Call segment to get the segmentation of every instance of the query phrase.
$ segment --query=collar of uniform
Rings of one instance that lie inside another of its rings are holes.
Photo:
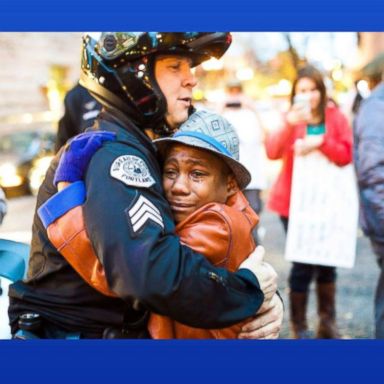
[[[125,115],[118,110],[110,111],[105,111],[105,110],[101,113],[99,118],[108,121],[117,125],[122,128],[119,132],[115,130],[117,134],[127,133],[127,140],[131,141],[132,136],[137,140],[144,146],[149,150],[153,152],[157,152],[157,149],[154,145],[149,137],[132,121]]]

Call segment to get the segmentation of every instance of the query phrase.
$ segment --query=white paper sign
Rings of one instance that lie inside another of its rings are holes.
[[[295,156],[292,184],[289,224],[285,254],[287,260],[311,264],[341,267],[352,268],[355,260],[358,219],[358,197],[354,170],[352,164],[340,168],[331,162],[319,150],[304,156]]]

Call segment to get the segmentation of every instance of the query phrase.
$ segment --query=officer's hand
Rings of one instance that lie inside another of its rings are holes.
[[[90,160],[95,153],[102,145],[104,141],[113,141],[117,138],[115,132],[101,131],[91,131],[80,134],[67,143],[60,159],[58,167],[55,174],[54,181],[55,186],[61,181],[70,182],[75,182],[83,179]]]
[[[277,289],[277,274],[271,265],[263,261],[265,250],[263,246],[257,246],[253,253],[239,266],[239,269],[249,269],[257,278],[259,282],[260,288],[263,292],[264,296],[264,301],[266,302],[271,300]]]
[[[262,306],[257,315],[253,319],[243,326],[238,338],[243,339],[277,339],[281,330],[282,323],[283,319],[283,304],[279,296],[275,294],[266,307]]]

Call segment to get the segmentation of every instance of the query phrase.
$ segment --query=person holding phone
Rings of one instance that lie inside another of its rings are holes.
[[[293,83],[290,100],[291,106],[285,117],[285,124],[281,129],[266,136],[266,149],[267,155],[271,160],[282,159],[282,167],[279,175],[271,190],[267,204],[268,208],[279,214],[285,230],[288,228],[293,165],[295,156],[304,156],[315,150],[319,151],[331,161],[340,167],[352,162],[352,132],[347,120],[334,102],[327,98],[325,85],[321,74],[315,67],[307,66],[298,71],[297,77]],[[292,333],[294,338],[309,338],[306,317],[306,312],[309,288],[312,279],[316,277],[319,321],[317,333],[317,338],[339,338],[339,333],[336,325],[335,294],[336,271],[334,267],[306,264],[294,262],[290,271],[289,282],[290,316]]]

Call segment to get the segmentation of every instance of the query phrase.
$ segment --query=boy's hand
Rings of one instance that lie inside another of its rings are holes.
[[[101,131],[91,131],[80,134],[67,143],[61,157],[55,174],[54,181],[55,186],[61,181],[70,182],[75,182],[83,179],[90,160],[95,153],[102,145],[104,141],[113,141],[117,138],[115,132]]]

